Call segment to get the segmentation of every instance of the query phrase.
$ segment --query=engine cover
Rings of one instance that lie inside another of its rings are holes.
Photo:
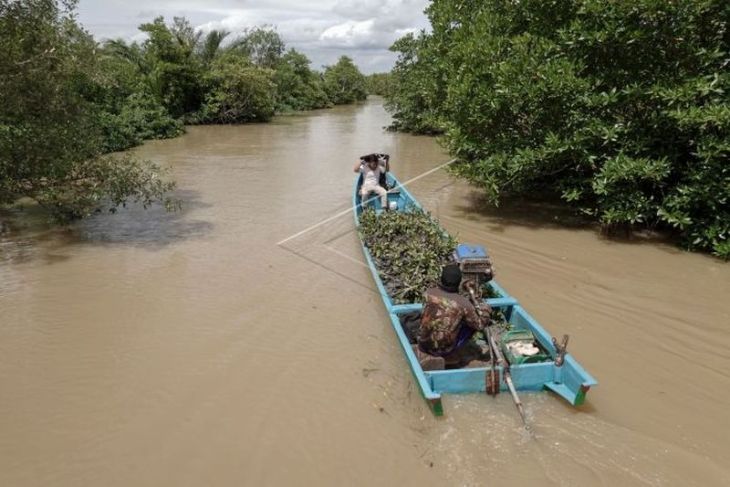
[[[470,281],[474,283],[479,295],[481,295],[481,286],[493,278],[493,273],[492,264],[486,249],[482,245],[462,244],[458,244],[453,255],[455,261],[459,264],[462,275],[462,287]]]

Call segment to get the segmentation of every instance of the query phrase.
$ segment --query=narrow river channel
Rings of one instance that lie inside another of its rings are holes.
[[[494,211],[482,204],[478,192],[440,171],[416,180],[409,189],[459,239],[487,245],[497,267],[497,278],[552,334],[571,334],[570,350],[600,382],[579,411],[546,393],[523,396],[535,433],[526,436],[508,396],[447,396],[445,418],[434,419],[419,396],[363,260],[350,214],[331,220],[278,246],[279,242],[349,207],[353,164],[358,156],[378,149],[392,154],[392,168],[402,181],[417,176],[449,159],[433,138],[383,132],[390,119],[377,98],[365,104],[282,117],[267,125],[191,127],[182,138],[147,143],[135,152],[170,168],[184,208],[176,213],[130,207],[112,215],[99,215],[66,229],[52,229],[31,213],[18,219],[0,240],[0,485],[6,486],[475,485],[674,485],[721,486],[730,484],[730,266],[710,257],[682,252],[671,245],[639,238],[625,242],[608,241],[592,229],[568,224],[561,210],[527,205]]]

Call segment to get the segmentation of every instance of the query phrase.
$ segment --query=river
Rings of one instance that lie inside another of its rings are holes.
[[[523,395],[534,433],[525,434],[508,396],[446,396],[444,418],[433,418],[418,393],[363,260],[350,214],[326,220],[349,207],[353,164],[359,155],[378,150],[392,154],[392,168],[401,180],[413,178],[449,159],[433,138],[383,132],[389,118],[377,97],[364,104],[281,117],[268,124],[191,127],[182,138],[148,142],[135,152],[170,168],[184,207],[176,214],[130,206],[114,215],[98,215],[65,229],[51,228],[30,211],[0,241],[0,486],[397,485],[677,485],[718,486],[730,484],[730,266],[709,256],[689,253],[653,239],[605,240],[595,229],[572,224],[558,207],[510,206],[497,211],[484,206],[476,190],[440,170],[411,183],[411,192],[461,240],[488,245],[500,281],[552,334],[571,334],[570,351],[599,381],[582,409],[573,409],[548,393]]]

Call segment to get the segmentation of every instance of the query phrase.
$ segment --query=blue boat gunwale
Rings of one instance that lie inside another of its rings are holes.
[[[509,322],[518,327],[523,327],[531,330],[539,342],[550,354],[553,360],[540,363],[515,365],[511,367],[513,378],[524,374],[533,376],[533,383],[527,384],[519,390],[535,390],[550,389],[575,406],[583,403],[586,391],[598,383],[568,352],[561,367],[556,366],[554,360],[556,351],[549,334],[520,304],[518,300],[508,294],[496,281],[492,280],[489,284],[501,297],[484,299],[494,308],[506,308]],[[442,392],[434,390],[434,383],[440,384],[444,381],[470,381],[469,387],[479,387],[477,389],[447,391],[450,393],[482,392],[486,367],[480,367],[465,369],[452,369],[424,372],[401,325],[399,316],[405,313],[422,309],[422,303],[394,304],[384,286],[369,249],[361,239],[361,246],[370,271],[394,329],[422,395],[430,404],[435,414],[440,415],[444,413],[441,403]],[[404,211],[408,205],[423,210],[422,206],[392,174],[388,173],[388,183],[393,187],[398,187],[400,194],[395,196],[403,204],[397,208]],[[356,227],[359,227],[361,209],[358,192],[358,179],[356,178],[353,190],[353,212]],[[571,384],[563,385],[563,374],[569,379]],[[553,380],[536,381],[542,377]],[[497,367],[501,375],[501,367]]]

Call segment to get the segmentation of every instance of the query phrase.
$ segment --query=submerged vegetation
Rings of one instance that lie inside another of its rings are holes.
[[[677,234],[686,248],[707,250],[725,258],[730,257],[730,24],[730,3],[722,0],[663,1],[527,0],[521,2],[434,0],[426,10],[432,29],[401,38],[390,48],[400,55],[391,77],[386,106],[394,116],[393,128],[410,132],[443,134],[444,144],[459,161],[454,172],[481,186],[493,204],[508,195],[553,194],[611,230],[636,226],[669,229]]]
[[[359,231],[364,242],[371,254],[379,271],[382,282],[395,304],[421,302],[424,291],[438,282],[442,268],[452,254],[456,246],[456,240],[445,232],[430,215],[415,207],[406,212],[385,212],[378,215],[371,208],[364,211],[360,218]]]
[[[131,156],[120,157],[103,155],[133,147],[148,139],[175,137],[183,132],[183,123],[232,123],[268,121],[275,113],[322,108],[366,98],[365,78],[346,55],[322,73],[312,70],[306,55],[287,47],[275,29],[266,26],[249,29],[235,36],[226,31],[214,30],[203,34],[182,17],[168,24],[161,16],[138,27],[147,37],[142,43],[111,39],[99,44],[75,19],[76,0],[0,0],[0,139],[0,205],[12,203],[22,197],[30,197],[62,220],[78,218],[103,209],[113,209],[128,201],[138,201],[145,205],[158,201],[166,202],[173,183],[163,181],[159,167]]]

